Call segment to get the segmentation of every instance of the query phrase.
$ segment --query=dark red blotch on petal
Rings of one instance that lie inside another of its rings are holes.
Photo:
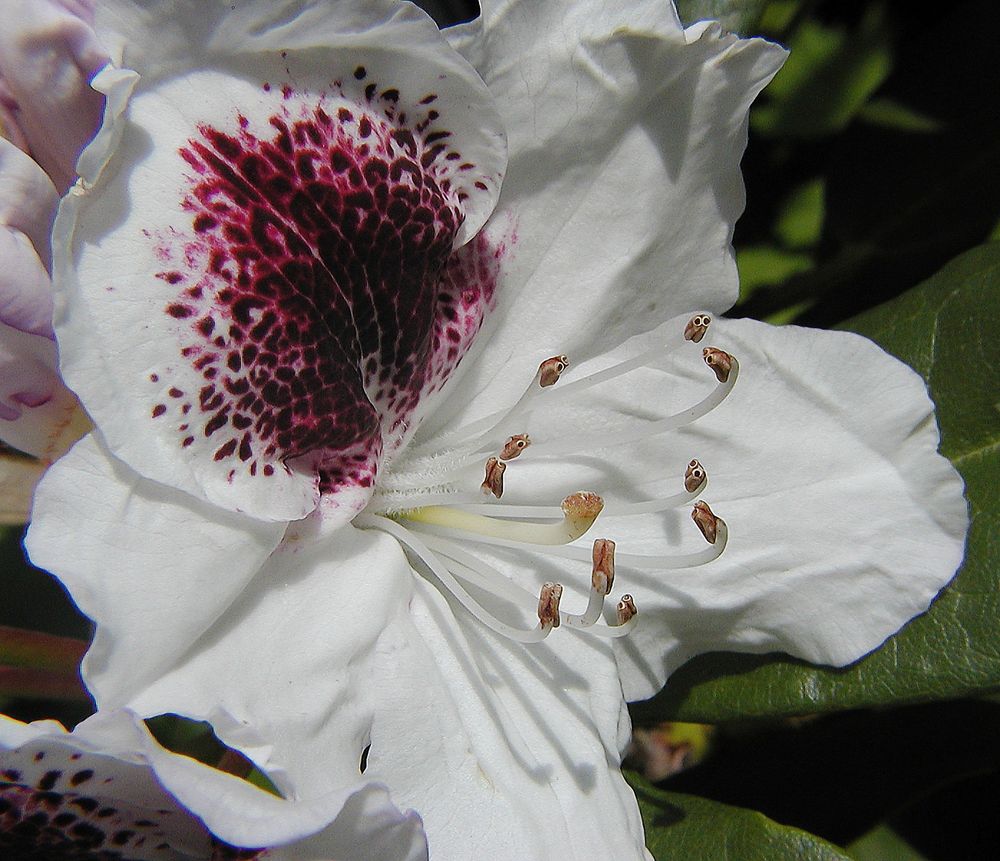
[[[276,99],[268,136],[250,134],[245,118],[231,134],[203,124],[181,152],[189,168],[190,188],[183,201],[192,218],[182,243],[164,242],[157,254],[171,265],[157,276],[170,293],[163,310],[181,329],[181,356],[202,379],[198,390],[178,397],[166,371],[151,407],[151,419],[176,425],[178,446],[189,447],[199,436],[211,441],[213,457],[264,478],[289,464],[318,470],[322,490],[372,485],[385,439],[398,434],[424,393],[439,387],[467,349],[494,295],[496,257],[481,242],[453,257],[453,241],[462,221],[463,192],[453,192],[449,176],[462,157],[448,146],[449,133],[426,117],[409,128],[395,116],[398,90],[369,93],[369,104],[333,107],[323,96],[310,101]]]

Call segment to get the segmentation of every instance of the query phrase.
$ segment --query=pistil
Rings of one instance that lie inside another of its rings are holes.
[[[546,524],[515,522],[486,516],[447,506],[428,506],[401,513],[399,519],[448,530],[445,534],[466,533],[467,537],[489,543],[489,539],[499,539],[517,544],[548,545],[568,544],[586,533],[603,508],[603,500],[596,494],[589,492],[578,492],[564,498],[561,507],[563,518],[561,522]]]

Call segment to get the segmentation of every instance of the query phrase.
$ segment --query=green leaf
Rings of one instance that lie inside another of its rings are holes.
[[[977,695],[1000,690],[1000,482],[1000,392],[995,383],[1000,371],[1000,243],[990,243],[967,252],[905,295],[856,318],[845,327],[868,336],[922,374],[937,405],[943,451],[965,478],[972,519],[965,561],[955,581],[943,591],[928,613],[918,618],[878,650],[847,669],[818,668],[786,657],[715,654],[699,656],[680,669],[655,699],[633,705],[636,722],[649,723],[664,719],[713,723],[737,718],[791,715]]]
[[[848,848],[849,856],[856,861],[927,861],[926,857],[919,853],[887,825],[879,825],[852,843]]]
[[[636,794],[646,832],[646,845],[657,861],[720,861],[783,861],[850,861],[849,857],[832,844],[798,829],[780,825],[757,812],[723,804],[694,796],[658,790],[635,774],[627,773],[627,777]]]
[[[745,35],[754,33],[762,12],[767,0],[678,0],[677,4],[678,12],[683,22],[689,24],[701,20],[719,20],[728,31]]]

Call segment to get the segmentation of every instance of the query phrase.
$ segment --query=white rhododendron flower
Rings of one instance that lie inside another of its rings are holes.
[[[665,2],[487,2],[478,20],[442,35],[414,6],[389,2],[113,2],[98,10],[97,32],[113,61],[94,81],[109,109],[54,228],[61,369],[98,428],[52,468],[39,488],[28,544],[33,560],[59,576],[98,627],[83,673],[100,707],[203,718],[268,774],[285,797],[302,803],[376,783],[423,818],[432,858],[646,858],[637,804],[618,767],[630,731],[625,699],[649,697],[687,656],[709,649],[782,650],[824,664],[856,660],[925,608],[959,565],[966,521],[960,479],[939,455],[932,405],[918,376],[858,336],[711,319],[734,301],[738,284],[729,240],[744,199],[739,169],[749,104],[781,64],[784,51],[760,39],[740,39],[707,22],[685,29]]]
[[[426,857],[426,846],[418,816],[401,814],[388,802],[385,790],[374,787],[307,805],[287,802],[242,780],[161,748],[135,714],[125,709],[96,714],[68,732],[56,721],[21,722],[0,714],[0,854],[6,859],[44,858],[48,861],[85,861],[119,858],[148,861],[334,861],[364,840],[376,857],[404,861]],[[207,830],[206,823],[224,831],[235,816],[249,839],[254,838],[253,821],[282,821],[292,829],[323,830],[303,841],[277,848],[241,849],[222,843]],[[202,820],[190,813],[178,800],[188,804],[200,802]],[[341,813],[331,824],[331,810]]]

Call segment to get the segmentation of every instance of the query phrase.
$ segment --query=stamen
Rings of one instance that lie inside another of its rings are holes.
[[[604,369],[561,385],[557,391],[546,394],[545,399],[546,406],[573,396],[584,390],[615,378],[642,367],[658,365],[668,356],[683,345],[681,340],[660,344],[643,351],[635,356]],[[706,330],[710,319],[707,315],[697,315],[703,319]],[[687,331],[685,327],[685,339]],[[687,325],[691,325],[690,320]]]
[[[609,434],[569,435],[558,439],[533,443],[533,455],[563,455],[581,451],[624,445],[688,425],[715,409],[729,395],[738,378],[739,364],[736,358],[720,350],[716,352],[725,356],[726,368],[724,381],[721,377],[716,365],[711,365],[720,381],[712,392],[695,405],[667,417],[649,422],[644,425],[636,424],[609,437]],[[717,357],[712,353],[714,362]]]
[[[500,425],[509,426],[512,418],[529,410],[533,401],[543,388],[551,388],[569,364],[568,356],[558,355],[541,362],[532,382],[513,406],[489,414],[477,420],[437,436],[434,440],[411,446],[407,455],[412,459],[420,459],[437,449],[438,457],[454,447],[485,454],[495,443],[485,440],[475,442],[488,434],[497,435],[504,429]],[[555,393],[545,393],[545,404],[549,405],[576,395],[581,391],[645,366],[655,366],[680,345],[679,341],[658,345],[622,362],[563,385]],[[700,341],[712,319],[707,314],[699,314],[687,321],[684,331],[684,339]],[[468,465],[468,460],[461,457],[459,466]],[[504,452],[502,459],[509,459]],[[510,438],[516,440],[519,434]]]
[[[703,338],[706,333],[711,322],[710,316],[706,314],[700,314],[692,317],[684,328],[684,339],[698,344]]]
[[[378,528],[395,536],[469,612],[495,632],[520,642],[539,642],[560,624],[603,637],[624,637],[636,626],[637,610],[632,595],[623,595],[617,603],[617,624],[604,624],[605,604],[613,588],[616,564],[645,571],[693,568],[712,561],[722,554],[728,541],[728,526],[698,499],[707,487],[708,474],[698,459],[689,460],[683,474],[683,491],[653,500],[608,505],[594,492],[579,492],[566,497],[560,505],[501,505],[506,464],[532,446],[530,455],[556,455],[624,445],[688,425],[717,407],[735,386],[740,364],[732,355],[716,347],[705,347],[701,355],[719,383],[696,404],[672,415],[650,421],[625,423],[621,432],[607,428],[600,433],[576,434],[572,423],[540,442],[519,431],[512,418],[536,409],[535,397],[544,397],[546,406],[637,369],[657,366],[666,355],[686,341],[701,343],[712,320],[706,313],[689,318],[681,340],[656,346],[617,364],[562,385],[552,393],[540,394],[557,383],[570,362],[563,354],[542,361],[533,380],[513,406],[500,410],[409,450],[404,469],[384,479],[380,499],[354,520],[361,528]],[[614,540],[597,538],[591,548],[570,545],[586,533],[602,511],[610,517],[650,514],[694,501],[691,517],[709,546],[699,551],[671,556],[617,553]],[[563,584],[547,581],[536,596],[461,546],[471,542],[535,552],[591,564],[591,585],[585,611],[579,614],[561,611]],[[525,614],[537,611],[538,627],[528,630],[501,621],[474,596],[492,595],[518,606]],[[474,471],[486,459],[480,496],[473,495]],[[398,497],[412,504],[390,507],[385,503]],[[418,450],[432,446],[438,451],[424,456]],[[483,495],[496,498],[483,503]]]
[[[426,546],[457,564],[463,569],[458,576],[497,597],[515,604],[533,601],[535,597],[532,593],[510,580],[478,557],[465,550],[458,544],[448,539],[434,535],[422,533]]]
[[[615,556],[615,541],[601,538],[594,541],[592,552],[593,565],[592,572],[592,587],[595,592],[600,592],[605,596],[611,592],[614,580],[615,566],[614,562]]]
[[[499,456],[502,461],[511,460],[519,456],[524,449],[528,447],[531,443],[530,437],[526,434],[517,434],[508,438]]]
[[[624,594],[619,602],[617,609],[617,613],[620,627],[625,625],[635,618],[637,613],[637,609],[633,597],[629,594]]]
[[[491,413],[477,420],[447,432],[440,434],[434,439],[412,447],[410,455],[419,455],[431,449],[445,449],[459,441],[469,442],[498,427],[501,422],[507,422],[524,411],[525,407],[538,395],[541,389],[550,387],[557,382],[562,372],[570,364],[565,354],[544,360],[540,365],[532,381],[519,398],[511,407]]]
[[[735,361],[731,355],[720,349],[712,347],[707,347],[703,349],[703,358],[705,362],[715,373],[717,378],[720,383],[725,383],[729,380],[730,373]]]
[[[513,603],[523,603],[534,599],[532,593],[508,579],[480,559],[449,540],[433,536],[425,536],[427,546],[451,560],[462,569],[456,575],[495,596]],[[579,615],[560,612],[562,625],[578,629],[586,629],[589,634],[607,638],[614,638],[627,635],[635,625],[598,625],[605,598],[592,589],[586,613]]]
[[[548,582],[541,587],[537,611],[541,628],[554,628],[560,626],[560,617],[559,606],[563,590],[560,584]]]
[[[564,355],[560,355],[547,359],[540,364],[538,373],[539,385],[543,388],[549,387],[555,384],[559,379],[564,370],[568,367],[569,363],[568,357]]]
[[[639,569],[660,570],[673,570],[697,567],[710,563],[722,555],[728,541],[728,527],[723,519],[716,517],[716,540],[711,546],[700,551],[672,556],[668,555],[647,555],[616,552],[616,565]],[[537,548],[537,552],[547,555],[587,562],[591,557],[591,552],[587,548],[575,546],[546,546]],[[476,539],[493,545],[523,548],[523,545],[513,542],[506,542],[500,539]]]
[[[481,486],[482,491],[484,495],[492,494],[495,498],[500,499],[503,493],[503,475],[506,468],[506,464],[495,457],[490,457],[487,461],[485,471],[485,478]]]
[[[596,494],[589,492],[579,492],[566,497],[561,505],[563,519],[560,523],[542,524],[507,521],[445,506],[428,506],[401,513],[400,518],[429,527],[432,533],[450,535],[487,543],[510,542],[509,546],[521,547],[525,544],[550,545],[566,544],[579,538],[588,530],[603,508],[603,500]]]
[[[595,539],[592,550],[592,585],[586,610],[583,614],[564,614],[564,620],[568,626],[590,628],[600,619],[606,596],[610,593],[614,578],[614,559],[615,543],[608,539]]]
[[[684,487],[690,494],[702,490],[707,483],[707,474],[702,465],[697,459],[692,459],[685,470]]]
[[[633,503],[613,503],[605,507],[605,516],[626,516],[658,512],[693,502],[704,490],[707,485],[708,479],[707,474],[698,460],[692,460],[686,469],[684,481],[685,491],[653,500]]]
[[[726,526],[720,518],[716,517],[707,504],[702,501],[698,501],[695,505],[692,511],[692,518],[708,543],[715,545],[719,532],[719,525]]]
[[[378,515],[360,514],[355,519],[355,524],[362,528],[370,528],[382,530],[393,536],[415,554],[465,608],[481,622],[495,632],[518,642],[529,643],[539,642],[547,636],[555,625],[544,625],[540,622],[536,628],[528,630],[514,627],[496,618],[471,596],[454,575],[439,561],[435,555],[414,533],[395,521]]]

